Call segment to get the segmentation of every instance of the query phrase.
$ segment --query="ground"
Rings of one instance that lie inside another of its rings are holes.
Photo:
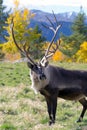
[[[82,109],[81,105],[77,102],[66,101],[61,99],[58,99],[58,104],[57,108],[56,121],[55,125],[54,125],[50,127],[48,124],[48,119],[49,121],[46,104],[44,97],[39,94],[37,95],[35,95],[33,91],[30,86],[31,86],[31,83],[29,75],[29,70],[26,65],[25,63],[15,63],[17,64],[9,63],[2,63],[1,61],[0,66],[0,130],[87,130],[87,112],[85,115],[84,119],[82,123],[76,123],[76,121],[78,118],[80,114]],[[85,64],[74,64],[76,63],[71,64],[61,63],[57,65],[59,65],[66,68],[77,69],[87,69],[87,65]]]

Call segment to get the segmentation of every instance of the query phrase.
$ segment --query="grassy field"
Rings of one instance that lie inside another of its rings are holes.
[[[29,76],[29,69],[28,69],[26,64],[24,63],[17,63],[13,64],[13,63],[0,62],[0,130],[87,130],[87,112],[85,115],[84,119],[82,123],[77,123],[75,122],[78,118],[82,109],[81,105],[77,102],[66,101],[61,99],[58,100],[58,106],[57,110],[56,121],[55,125],[54,125],[50,127],[48,125],[48,116],[46,104],[43,96],[39,95],[41,94],[35,95],[34,93],[31,89],[30,87],[31,83]],[[67,63],[59,63],[58,65],[65,68],[74,69],[83,69],[87,70],[87,64],[83,64]]]

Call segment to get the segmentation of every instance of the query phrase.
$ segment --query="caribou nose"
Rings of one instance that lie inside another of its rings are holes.
[[[46,76],[43,74],[42,75],[41,74],[39,78],[41,79],[39,80],[42,80],[46,79]]]

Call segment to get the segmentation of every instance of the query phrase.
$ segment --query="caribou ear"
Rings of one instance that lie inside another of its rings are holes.
[[[27,62],[28,67],[31,69],[33,69],[34,65],[29,62]]]

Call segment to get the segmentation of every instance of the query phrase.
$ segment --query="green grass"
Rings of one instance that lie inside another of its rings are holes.
[[[26,85],[28,85],[30,83],[29,76],[29,70],[26,64],[22,63],[21,64],[17,63],[14,64],[10,63],[2,63],[1,61],[0,66],[0,86],[16,86],[21,84],[22,83]]]
[[[77,123],[75,122],[78,118],[80,114],[82,109],[81,105],[77,102],[66,101],[61,99],[58,100],[58,104],[56,118],[56,124],[50,127],[48,125],[48,116],[46,104],[43,96],[39,95],[41,94],[35,95],[34,92],[31,90],[30,85],[31,83],[29,75],[29,70],[26,64],[24,63],[17,63],[13,64],[11,63],[1,62],[0,65],[0,130],[86,130],[87,128],[87,112],[85,115],[84,119],[82,123]],[[87,66],[86,64],[66,63],[53,63],[55,64],[62,67],[72,69],[82,69],[87,70]]]

